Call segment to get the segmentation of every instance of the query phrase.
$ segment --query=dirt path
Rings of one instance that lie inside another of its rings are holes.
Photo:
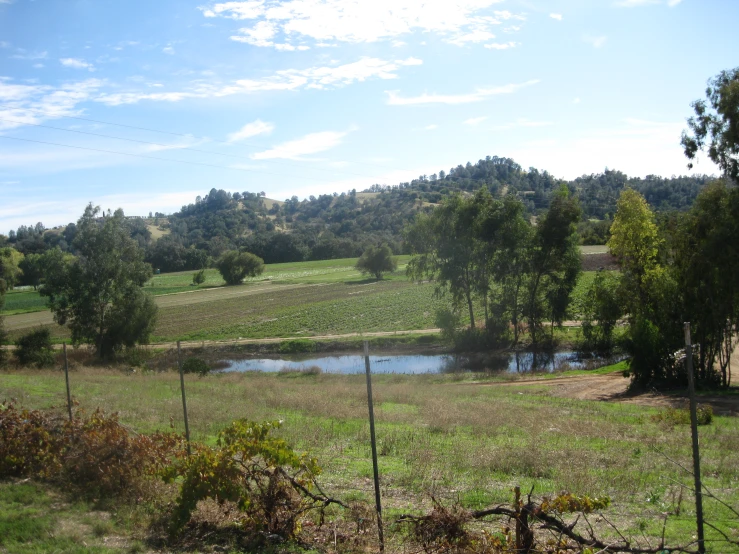
[[[267,282],[247,287],[221,287],[176,293],[153,297],[158,307],[163,308],[184,306],[232,298],[271,293],[277,291],[324,286],[324,283],[317,283],[286,285],[277,285]],[[5,328],[10,331],[52,324],[54,323],[51,311],[45,310],[43,311],[30,313],[5,316]]]
[[[688,402],[686,393],[677,393],[666,394],[655,391],[636,394],[631,394],[627,391],[631,380],[625,377],[618,371],[610,374],[587,376],[589,375],[557,378],[537,378],[523,379],[497,383],[487,383],[479,386],[527,386],[531,385],[551,387],[552,396],[582,400],[618,402],[653,407],[687,408]],[[698,403],[711,405],[715,413],[721,415],[739,415],[739,396],[721,395],[699,395]]]

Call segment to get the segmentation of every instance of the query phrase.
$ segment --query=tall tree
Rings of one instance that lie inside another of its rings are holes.
[[[579,251],[577,243],[577,224],[581,216],[579,201],[569,193],[567,188],[564,184],[555,195],[546,214],[538,220],[530,250],[529,275],[527,290],[528,298],[524,310],[532,343],[537,345],[542,335],[542,324],[547,317],[553,326],[561,323],[565,317],[571,293],[575,286],[581,269]]]
[[[722,385],[728,386],[731,380],[730,365],[734,341],[734,331],[739,323],[739,189],[728,189],[722,182],[716,182],[701,193],[692,209],[681,221],[675,243],[675,266],[680,288],[683,292],[684,302],[684,311],[691,322],[694,340],[701,345],[697,352],[697,378],[707,381],[720,381]]]
[[[100,208],[89,204],[77,224],[77,231],[73,246],[79,256],[71,261],[60,252],[48,263],[46,280],[40,290],[41,294],[49,297],[49,305],[58,324],[69,326],[72,332],[72,340],[75,344],[86,343],[95,345],[99,356],[104,358],[123,347],[148,342],[156,321],[157,308],[152,298],[143,291],[142,287],[152,274],[151,266],[143,261],[143,252],[132,238],[122,210],[100,217]]]
[[[455,305],[465,305],[469,314],[470,328],[475,328],[475,319],[473,299],[479,288],[479,284],[481,243],[476,235],[476,220],[489,198],[489,194],[480,193],[472,198],[464,198],[460,195],[455,195],[449,198],[429,214],[420,214],[406,232],[406,239],[414,256],[407,266],[407,275],[414,279],[432,278],[436,280],[438,293],[449,292]]]
[[[704,100],[696,100],[691,105],[696,115],[688,119],[689,131],[683,131],[681,142],[684,148],[684,152],[690,161],[687,167],[692,168],[697,152],[706,149],[710,159],[720,167],[725,176],[736,182],[739,177],[739,67],[731,70],[725,70],[709,81],[706,93],[708,103]]]
[[[0,278],[4,280],[8,289],[12,290],[19,282],[23,273],[20,265],[25,255],[11,247],[4,247],[0,249]]]

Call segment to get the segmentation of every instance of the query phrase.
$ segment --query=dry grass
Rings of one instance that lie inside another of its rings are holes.
[[[452,379],[442,376],[387,376],[375,376],[374,388],[383,493],[389,514],[428,505],[430,493],[477,508],[494,503],[510,501],[510,487],[519,483],[525,490],[536,484],[538,494],[553,494],[562,491],[612,497],[617,520],[628,530],[659,534],[658,518],[669,509],[675,483],[691,481],[689,476],[664,456],[690,467],[690,434],[687,426],[668,426],[652,420],[653,410],[639,406],[554,398],[540,385],[503,387],[450,384]],[[372,497],[365,382],[362,375],[230,374],[186,378],[191,432],[196,440],[211,441],[219,428],[237,418],[285,420],[283,435],[297,447],[315,453],[326,470],[321,479],[329,492],[346,499]],[[168,428],[171,419],[179,430],[183,429],[178,375],[173,372],[139,374],[76,365],[71,375],[73,395],[84,408],[102,407],[120,412],[122,422],[142,431]],[[733,418],[717,417],[712,425],[700,428],[703,464],[707,484],[736,506],[739,502],[739,427]],[[57,371],[24,371],[0,375],[0,398],[17,397],[25,406],[40,407],[64,403],[63,375]],[[668,536],[683,537],[691,516],[677,520],[668,526]],[[727,514],[714,504],[708,506],[709,517],[726,518]]]

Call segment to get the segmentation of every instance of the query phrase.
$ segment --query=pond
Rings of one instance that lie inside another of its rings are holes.
[[[572,350],[552,353],[517,352],[480,357],[459,356],[446,354],[428,355],[370,355],[371,372],[378,374],[417,374],[442,373],[460,371],[489,371],[519,373],[524,373],[540,371],[549,372],[570,369],[581,369],[598,367],[619,361],[617,359],[590,358],[583,360]],[[365,373],[365,364],[363,355],[325,355],[260,359],[223,360],[224,372],[265,371],[263,372],[313,372],[347,374]]]

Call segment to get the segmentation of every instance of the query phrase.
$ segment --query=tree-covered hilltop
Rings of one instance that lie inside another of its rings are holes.
[[[315,196],[300,200],[295,196],[284,201],[269,200],[263,192],[229,192],[215,188],[169,216],[149,219],[131,218],[127,220],[131,235],[146,251],[146,258],[155,268],[165,272],[198,269],[210,264],[227,250],[246,249],[270,263],[353,257],[359,257],[370,245],[387,244],[395,254],[407,251],[402,232],[419,212],[429,211],[443,199],[457,192],[470,195],[484,188],[495,198],[514,196],[520,199],[528,216],[539,215],[548,209],[553,196],[564,184],[580,202],[583,214],[577,231],[583,244],[605,244],[619,193],[628,187],[638,191],[656,212],[686,211],[712,176],[631,178],[619,171],[606,169],[603,173],[582,176],[570,181],[558,179],[548,172],[533,168],[525,169],[510,158],[489,156],[474,164],[469,163],[391,186],[375,184],[360,192],[354,191]],[[73,223],[63,229],[47,230],[39,223],[33,226],[22,226],[0,240],[24,254],[39,254],[57,246],[63,251],[71,251],[76,229]],[[151,233],[158,228],[162,236],[155,239]]]

